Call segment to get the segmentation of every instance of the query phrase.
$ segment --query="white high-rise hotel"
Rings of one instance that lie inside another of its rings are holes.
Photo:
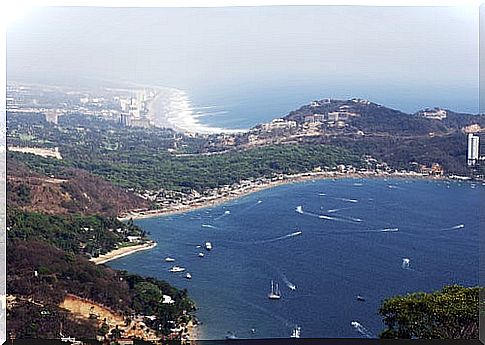
[[[479,136],[477,136],[473,134],[469,134],[468,137],[468,147],[467,162],[468,166],[475,166],[479,159]]]

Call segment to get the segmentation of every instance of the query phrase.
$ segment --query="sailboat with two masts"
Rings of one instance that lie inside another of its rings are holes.
[[[271,291],[268,295],[268,298],[274,300],[278,300],[281,298],[281,294],[280,292],[278,283],[275,283],[272,279],[271,281]]]

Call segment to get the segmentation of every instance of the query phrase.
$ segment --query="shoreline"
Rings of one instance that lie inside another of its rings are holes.
[[[142,251],[154,248],[158,243],[152,241],[137,245],[126,247],[116,249],[109,252],[98,257],[89,259],[92,262],[97,265],[106,263],[113,260]]]
[[[132,211],[125,215],[118,217],[118,220],[123,221],[153,218],[163,216],[183,213],[220,205],[260,191],[284,185],[314,180],[353,178],[397,178],[420,179],[443,180],[449,178],[445,176],[434,176],[414,174],[394,173],[349,173],[323,172],[319,173],[313,172],[311,173],[298,174],[264,184],[260,185],[256,185],[246,189],[234,191],[231,195],[220,196],[210,200],[203,200],[192,204],[158,210],[150,210],[138,212]]]
[[[194,108],[188,94],[185,90],[167,87],[154,87],[157,93],[149,103],[148,108],[148,117],[157,127],[170,128],[174,130],[185,134],[192,133],[204,134],[227,133],[238,133],[247,131],[247,129],[230,129],[215,127],[202,123],[193,112]],[[172,114],[177,114],[174,116],[169,116]]]

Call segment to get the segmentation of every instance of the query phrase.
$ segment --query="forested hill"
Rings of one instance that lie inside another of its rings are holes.
[[[325,100],[315,101],[289,113],[284,118],[288,120],[294,120],[298,123],[305,123],[305,117],[310,115],[319,114],[323,115],[327,117],[329,113],[340,113],[340,118],[344,120],[348,126],[347,130],[354,128],[362,131],[365,133],[384,133],[398,135],[418,136],[419,135],[428,135],[429,133],[442,134],[460,130],[464,127],[475,124],[485,128],[485,115],[475,115],[455,112],[448,110],[439,108],[427,109],[410,114],[365,100],[359,99],[344,100],[326,99]],[[440,114],[444,114],[444,118],[438,119]]]
[[[50,214],[80,214],[87,215],[96,214],[113,217],[125,211],[138,208],[145,208],[150,206],[149,202],[122,188],[115,186],[99,177],[93,175],[84,170],[65,167],[61,164],[57,167],[55,178],[51,175],[47,175],[42,172],[42,164],[50,164],[51,160],[46,158],[23,155],[23,159],[27,162],[31,159],[36,159],[35,163],[39,172],[35,172],[24,163],[9,155],[7,171],[7,201],[10,208],[14,207],[29,211],[35,211]]]

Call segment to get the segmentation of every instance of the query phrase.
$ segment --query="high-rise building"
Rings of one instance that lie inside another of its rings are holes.
[[[122,113],[121,112],[119,121],[122,126],[127,127],[131,126],[131,115],[126,113]]]
[[[46,121],[57,125],[58,123],[58,112],[55,110],[51,110],[53,111],[49,111],[45,112],[45,117]]]
[[[473,134],[469,134],[468,137],[468,146],[467,161],[467,165],[470,166],[475,166],[477,163],[479,159],[479,136]]]

